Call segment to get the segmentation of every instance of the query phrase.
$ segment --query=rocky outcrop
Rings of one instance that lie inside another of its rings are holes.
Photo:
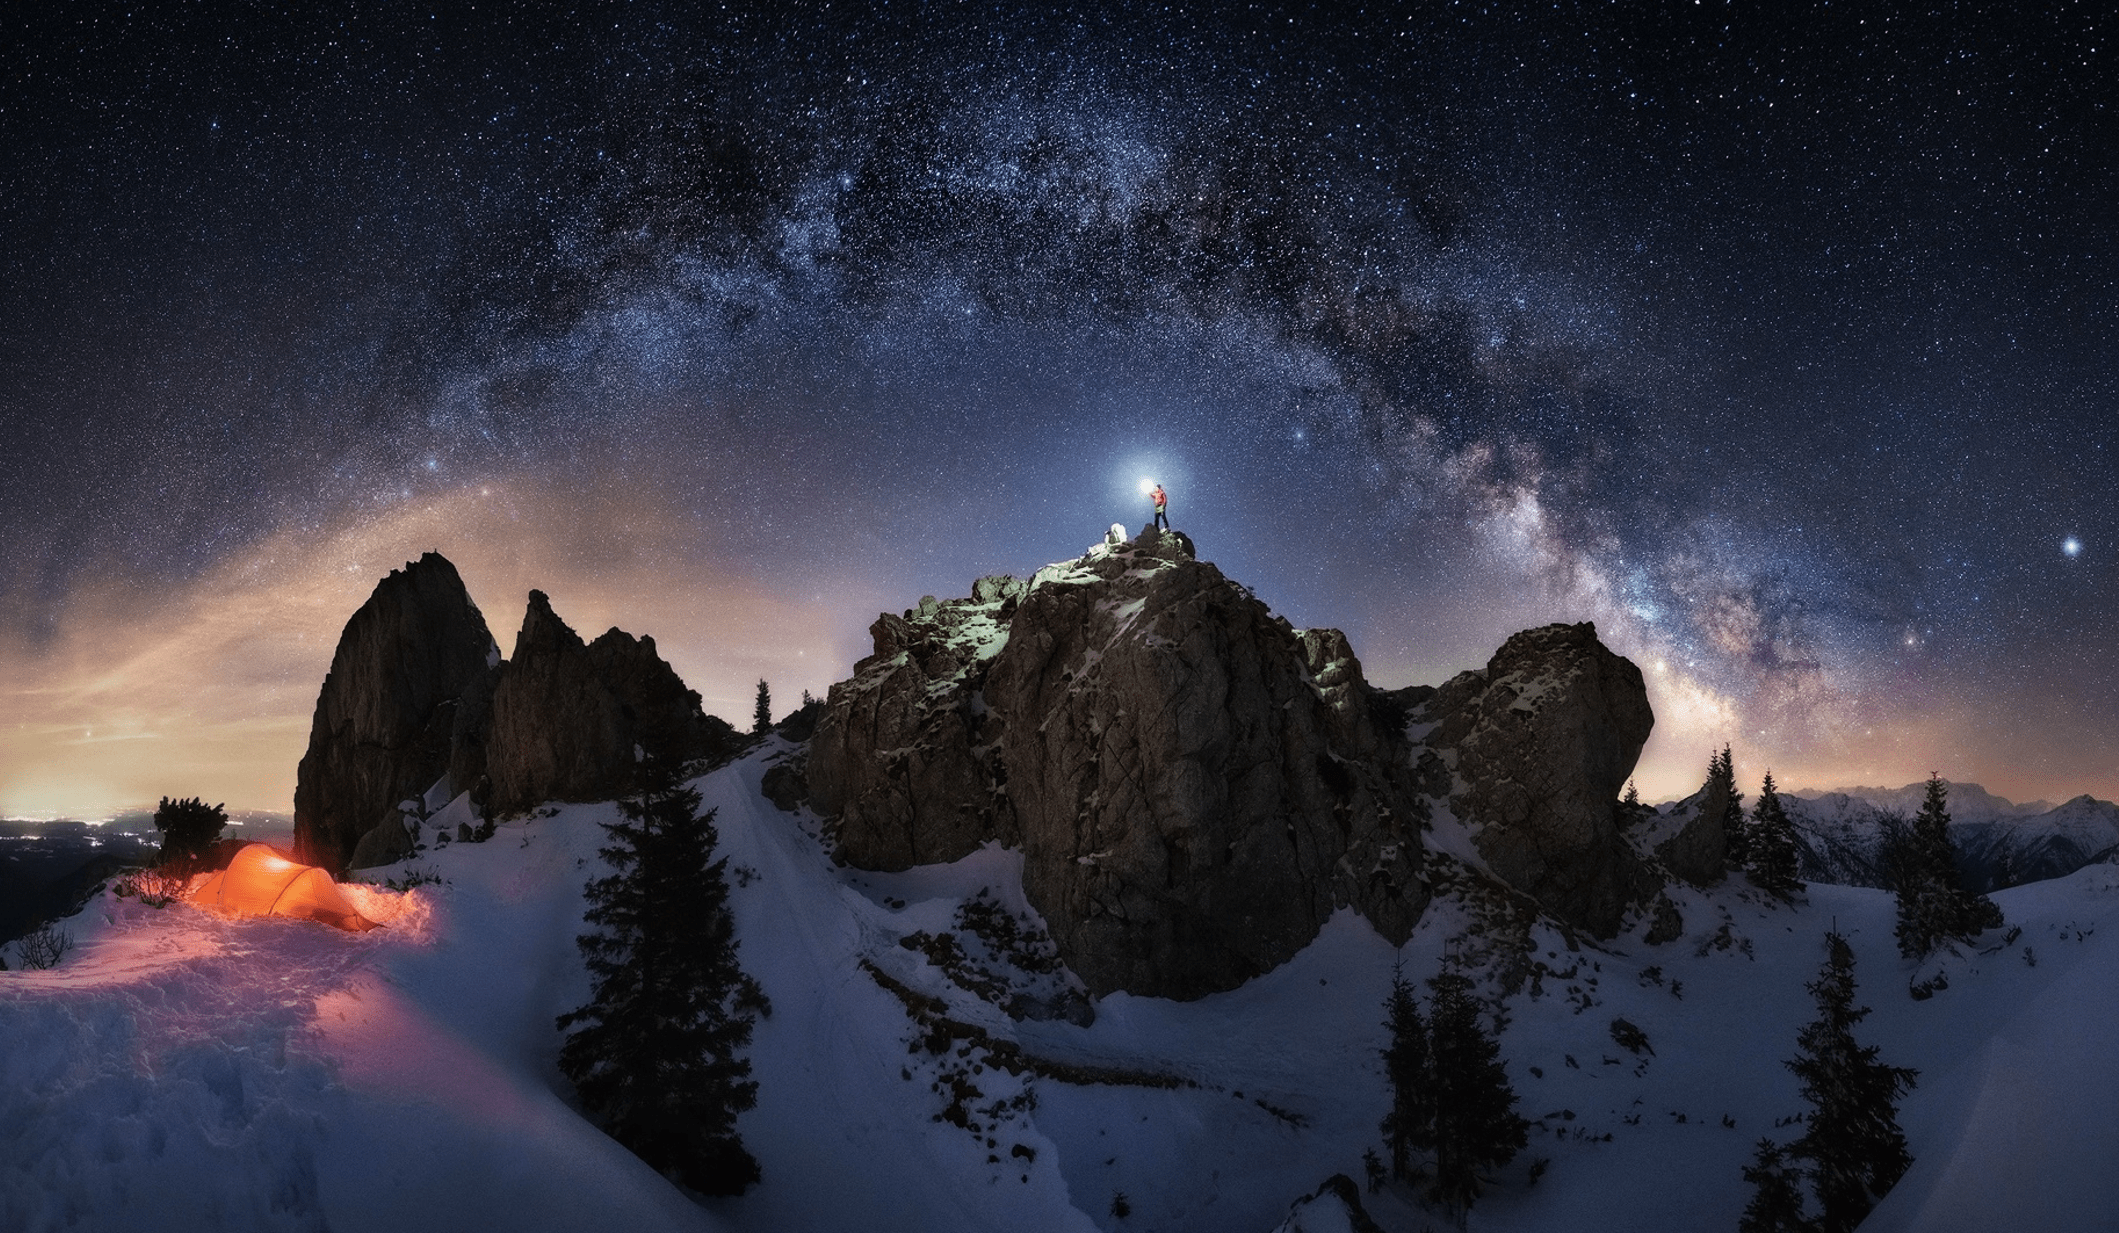
[[[432,552],[385,578],[346,625],[318,701],[310,744],[298,771],[295,820],[297,855],[337,872],[401,859],[414,843],[397,806],[427,793],[446,773],[449,783],[438,801],[465,790],[484,814],[519,812],[547,800],[607,800],[635,787],[638,752],[685,760],[729,757],[745,743],[728,724],[703,712],[700,699],[657,654],[653,640],[612,629],[587,646],[555,615],[544,593],[532,591],[513,660],[505,662],[453,564]]]
[[[1667,815],[1657,818],[1657,826],[1647,834],[1654,839],[1653,851],[1673,876],[1696,886],[1705,887],[1721,883],[1727,874],[1729,829],[1733,799],[1727,783],[1711,780],[1700,792],[1680,803]]]
[[[1095,994],[1120,990],[1185,998],[1232,987],[1283,962],[1311,940],[1335,907],[1351,904],[1391,938],[1403,940],[1425,906],[1418,793],[1402,736],[1376,720],[1375,697],[1344,637],[1331,630],[1297,631],[1191,551],[1180,535],[1149,533],[1039,572],[1032,580],[982,579],[971,597],[883,616],[871,629],[876,651],[830,693],[809,752],[808,785],[819,812],[834,814],[841,857],[860,867],[886,869],[959,858],[995,838],[1023,850],[1025,895],[1042,913],[1064,959]]]
[[[1338,906],[1353,906],[1391,940],[1406,938],[1428,901],[1421,834],[1434,802],[1446,802],[1491,871],[1574,927],[1610,937],[1631,908],[1653,906],[1663,875],[1622,836],[1616,800],[1654,723],[1639,670],[1600,644],[1591,625],[1548,625],[1512,636],[1484,669],[1461,674],[1440,688],[1372,689],[1343,634],[1293,628],[1194,553],[1183,535],[1149,531],[1021,578],[981,578],[971,596],[880,616],[870,630],[875,652],[830,692],[808,751],[804,785],[817,812],[832,818],[841,859],[883,871],[957,859],[994,840],[1022,851],[1024,894],[1042,914],[1064,960],[1096,995],[1114,990],[1186,998],[1232,987],[1292,957]],[[1653,913],[1658,929],[1676,926],[1668,903]],[[776,798],[794,799],[791,775]]]
[[[358,842],[347,863],[347,869],[367,869],[391,864],[411,854],[415,848],[415,841],[403,813],[393,809],[381,823],[367,831]]]
[[[1441,687],[1415,718],[1433,723],[1425,742],[1454,762],[1453,812],[1474,827],[1474,844],[1495,874],[1537,899],[1547,912],[1599,936],[1615,935],[1629,906],[1643,902],[1660,888],[1660,880],[1620,835],[1613,808],[1654,722],[1638,667],[1602,646],[1592,624],[1551,625],[1518,633],[1507,640],[1482,671],[1464,672]]]
[[[495,816],[523,812],[547,800],[583,801],[612,799],[635,789],[640,756],[689,760],[732,752],[742,741],[729,725],[702,712],[700,699],[658,655],[651,638],[635,638],[614,627],[588,645],[556,615],[543,591],[532,591],[512,656],[494,686],[483,757],[491,786],[487,807]]]
[[[497,646],[452,563],[432,551],[383,579],[344,628],[316,705],[308,749],[299,765],[295,798],[296,858],[341,872],[364,835],[388,818],[401,800],[419,794],[451,767],[467,697],[473,697],[500,659]]]
[[[616,695],[600,679],[582,639],[555,614],[544,592],[532,590],[510,661],[495,689],[487,751],[488,774],[493,782],[489,807],[498,815],[517,814],[549,799],[608,799],[621,794],[633,778],[634,750]]]

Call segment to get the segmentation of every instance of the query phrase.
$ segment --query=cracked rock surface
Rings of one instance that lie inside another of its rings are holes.
[[[1513,634],[1483,669],[1460,674],[1439,688],[1417,717],[1433,723],[1426,743],[1453,756],[1455,779],[1450,802],[1456,815],[1474,825],[1474,844],[1493,872],[1560,919],[1604,938],[1618,933],[1627,909],[1647,901],[1662,887],[1661,874],[1642,861],[1619,831],[1613,806],[1654,724],[1639,667],[1603,646],[1590,623],[1549,625]]]
[[[820,812],[836,815],[841,856],[858,867],[888,869],[959,858],[991,839],[1023,850],[1025,895],[1043,915],[1063,958],[1091,990],[1189,998],[1231,988],[1291,958],[1339,905],[1352,905],[1389,937],[1403,939],[1427,903],[1419,835],[1422,807],[1404,740],[1380,715],[1357,660],[1337,630],[1297,631],[1171,535],[1150,533],[1041,570],[1032,579],[982,579],[972,596],[881,617],[872,628],[876,651],[830,693],[810,751],[809,783]]]

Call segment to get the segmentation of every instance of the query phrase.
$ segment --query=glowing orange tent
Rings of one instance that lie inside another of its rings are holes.
[[[217,871],[189,897],[193,903],[237,915],[279,915],[316,920],[352,931],[364,931],[379,927],[359,914],[340,892],[330,875],[323,868],[299,864],[265,843],[252,843],[239,850],[225,870]]]

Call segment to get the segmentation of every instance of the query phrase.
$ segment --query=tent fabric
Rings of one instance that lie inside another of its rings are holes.
[[[216,872],[190,896],[193,903],[238,915],[280,915],[320,921],[349,931],[364,931],[379,927],[352,908],[328,873],[320,867],[303,865],[265,843],[252,843],[239,850],[226,869]]]

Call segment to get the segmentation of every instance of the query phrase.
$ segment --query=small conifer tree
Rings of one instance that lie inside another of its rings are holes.
[[[773,727],[771,700],[768,682],[762,677],[757,685],[754,713],[753,734],[762,735],[769,733]]]
[[[1499,1056],[1498,1040],[1486,1033],[1479,1021],[1479,1007],[1471,995],[1471,981],[1459,972],[1445,971],[1428,981],[1431,992],[1429,1027],[1433,1087],[1435,1178],[1430,1197],[1462,1214],[1479,1195],[1483,1172],[1506,1165],[1527,1143],[1528,1123],[1515,1112],[1516,1096]]]
[[[1740,1219],[1739,1233],[1812,1233],[1816,1225],[1805,1215],[1801,1172],[1786,1159],[1786,1148],[1762,1137],[1756,1147],[1752,1163],[1743,1169],[1742,1176],[1753,1188],[1753,1194]]]
[[[1763,780],[1761,792],[1754,808],[1748,839],[1747,875],[1754,884],[1786,902],[1802,890],[1793,825],[1781,803],[1773,777],[1769,770]]]
[[[1624,830],[1635,824],[1644,816],[1653,811],[1648,807],[1643,805],[1634,782],[1629,778],[1624,795],[1614,804],[1613,813],[1614,824],[1617,829]]]
[[[1800,1078],[1802,1095],[1811,1107],[1804,1134],[1789,1146],[1786,1155],[1806,1162],[1821,1212],[1814,1227],[1822,1233],[1846,1233],[1853,1230],[1908,1169],[1911,1159],[1897,1120],[1897,1100],[1914,1086],[1918,1072],[1878,1062],[1878,1047],[1859,1045],[1852,1031],[1870,1010],[1855,1006],[1854,956],[1843,936],[1827,933],[1828,956],[1816,980],[1809,985],[1819,1016],[1798,1035],[1798,1055],[1784,1064]]]
[[[1912,959],[1924,958],[1949,938],[1967,939],[2003,923],[2002,911],[1989,897],[1965,889],[1958,865],[1956,849],[1948,834],[1947,782],[1931,773],[1919,815],[1891,854],[1897,905],[1896,935],[1902,956]]]
[[[1433,1148],[1434,1121],[1432,1060],[1427,1026],[1420,1014],[1412,984],[1403,975],[1402,968],[1395,971],[1385,1006],[1389,1044],[1383,1052],[1386,1075],[1391,1087],[1391,1105],[1380,1126],[1389,1154],[1391,1175],[1403,1181],[1413,1177],[1413,1153]]]
[[[165,796],[161,798],[153,820],[154,827],[164,835],[159,863],[165,866],[187,866],[197,863],[213,845],[228,821],[224,803],[206,807],[201,798],[185,798],[173,801]]]
[[[1748,862],[1748,837],[1743,807],[1743,794],[1737,790],[1731,747],[1726,745],[1711,758],[1703,805],[1704,810],[1719,810],[1725,839],[1725,864],[1732,871],[1744,871]]]
[[[642,767],[643,786],[637,798],[620,802],[623,820],[605,825],[610,842],[600,853],[616,872],[588,883],[586,920],[597,929],[576,939],[594,980],[591,1002],[557,1019],[560,1029],[572,1028],[558,1059],[594,1120],[649,1165],[695,1190],[718,1195],[738,1194],[760,1178],[759,1167],[737,1137],[735,1118],[755,1103],[756,1086],[740,1053],[749,1043],[755,1016],[770,1011],[759,985],[739,967],[726,875],[727,860],[712,858],[717,838],[711,811],[699,817],[700,795],[683,783],[676,763],[654,758]]]

